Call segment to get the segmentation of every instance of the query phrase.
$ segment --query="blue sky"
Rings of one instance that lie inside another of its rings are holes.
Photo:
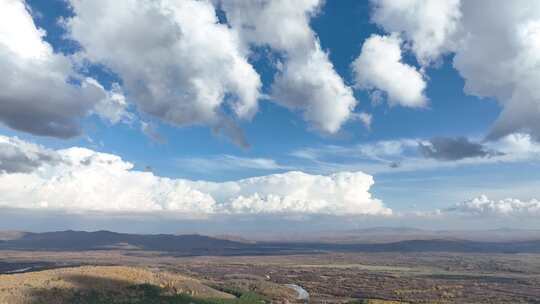
[[[238,47],[241,59],[251,66],[262,82],[257,100],[258,109],[252,118],[237,119],[233,109],[225,104],[237,91],[225,89],[224,105],[219,108],[218,121],[201,119],[192,125],[156,111],[155,104],[143,99],[129,79],[145,79],[110,54],[119,49],[135,59],[146,54],[133,49],[123,50],[122,40],[137,39],[146,47],[146,37],[130,30],[123,4],[110,6],[112,20],[118,20],[118,29],[111,26],[110,37],[117,37],[120,44],[104,46],[84,35],[95,26],[97,34],[108,29],[99,25],[101,19],[92,20],[93,7],[84,1],[54,1],[27,0],[25,13],[31,13],[35,27],[45,30],[42,43],[52,45],[53,55],[84,63],[73,68],[74,74],[95,79],[102,87],[103,92],[113,92],[116,84],[126,102],[123,119],[112,121],[96,110],[84,106],[85,114],[74,118],[81,127],[80,134],[68,137],[46,136],[10,124],[10,117],[1,117],[0,134],[8,138],[16,138],[51,151],[80,147],[118,157],[134,165],[133,171],[151,171],[154,176],[193,181],[223,182],[298,170],[309,175],[328,175],[346,171],[366,173],[374,178],[374,183],[367,191],[395,213],[409,214],[447,209],[485,194],[490,201],[462,211],[499,216],[489,206],[508,205],[507,198],[519,201],[534,209],[540,183],[538,131],[533,121],[539,111],[537,89],[511,77],[526,77],[539,80],[538,64],[519,70],[519,62],[540,62],[533,54],[539,45],[533,43],[520,45],[518,39],[535,42],[540,32],[535,25],[540,19],[540,8],[532,1],[523,1],[513,6],[500,1],[495,4],[520,11],[522,18],[486,21],[500,24],[510,29],[502,35],[495,26],[489,35],[502,37],[499,44],[488,39],[474,18],[482,13],[477,6],[454,0],[442,1],[440,7],[418,0],[410,7],[401,7],[388,1],[298,1],[304,4],[290,5],[275,1],[278,11],[292,14],[274,15],[276,32],[290,19],[305,26],[298,28],[315,46],[306,53],[321,51],[327,55],[321,64],[331,63],[331,70],[320,71],[342,82],[338,87],[351,91],[357,103],[340,123],[339,130],[322,131],[316,126],[326,124],[306,118],[305,112],[321,103],[294,99],[294,94],[286,91],[285,100],[276,100],[275,83],[280,77],[286,79],[287,68],[293,61],[304,62],[296,49],[279,45],[266,30],[251,36],[250,27],[237,27],[242,21],[257,30],[273,27],[251,19],[244,9],[266,15],[264,2],[253,2],[248,9],[233,1],[205,2],[211,13],[218,14],[229,35],[239,38]],[[368,55],[367,47],[371,41],[384,62],[354,66],[360,56]],[[496,49],[502,66],[476,55],[483,49]],[[182,8],[178,8],[174,21],[180,30],[189,31],[189,20],[182,20]],[[242,130],[249,147],[240,145],[226,133]],[[396,85],[412,92],[414,105],[407,104],[407,96],[393,89]],[[166,87],[180,95],[185,89],[180,82]],[[356,118],[361,112],[372,117],[369,126]],[[402,56],[395,63],[390,51],[391,46]],[[189,101],[171,100],[170,109],[183,102],[190,106]],[[179,59],[169,64],[179,64],[180,74],[186,66]],[[304,93],[310,86],[298,86],[291,89]],[[230,118],[234,127],[219,127]],[[4,32],[16,29],[0,23]],[[514,66],[515,75],[504,70],[510,65]],[[493,80],[481,80],[479,76],[493,75]],[[531,6],[528,13],[521,12],[520,7]],[[219,74],[223,66],[211,67]],[[147,123],[153,131],[143,132]],[[297,36],[290,36],[285,44],[290,43]],[[323,102],[331,104],[337,101],[332,98]],[[9,48],[10,41],[0,41]],[[333,111],[331,106],[320,111]],[[98,0],[94,6],[105,5]],[[145,57],[139,63],[144,67]]]

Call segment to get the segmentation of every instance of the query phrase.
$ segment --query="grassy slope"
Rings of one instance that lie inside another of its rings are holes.
[[[140,268],[119,266],[85,266],[81,267],[64,268],[12,275],[0,275],[0,303],[19,304],[158,304],[228,304],[269,303],[271,298],[261,296],[259,290],[222,286],[210,286],[199,280],[176,274]]]
[[[100,293],[92,292],[85,294],[77,294],[70,301],[75,304],[229,304],[268,303],[268,301],[263,297],[254,293],[249,292],[241,294],[237,299],[210,299],[198,298],[183,294],[173,295],[166,295],[163,290],[156,286],[148,284],[129,286],[133,292],[131,297],[120,296],[116,293],[112,292],[108,293]]]

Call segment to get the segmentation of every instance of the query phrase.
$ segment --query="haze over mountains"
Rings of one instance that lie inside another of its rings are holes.
[[[318,242],[341,243],[383,243],[413,240],[430,240],[434,239],[455,240],[504,242],[509,241],[524,241],[540,239],[540,230],[528,229],[519,229],[503,228],[484,230],[431,230],[408,227],[385,227],[381,226],[361,229],[357,229],[338,231],[321,231],[309,234],[288,235],[286,240],[293,241],[305,241]],[[279,240],[276,237],[268,236],[265,240]]]
[[[118,233],[107,231],[86,232],[69,230],[65,231],[38,233],[20,232],[0,232],[0,250],[37,250],[66,251],[103,250],[159,251],[172,253],[176,255],[229,255],[252,254],[256,255],[273,254],[308,253],[331,251],[354,252],[472,252],[485,253],[540,253],[540,236],[539,231],[502,229],[485,231],[431,231],[409,228],[389,228],[379,227],[367,229],[322,235],[318,238],[298,238],[292,235],[289,239],[256,241],[250,242],[235,237],[220,238],[193,234],[187,235],[158,234],[152,235]]]

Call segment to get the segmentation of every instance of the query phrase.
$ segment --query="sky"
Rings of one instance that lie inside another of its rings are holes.
[[[337,230],[376,226],[411,226],[434,229],[540,228],[540,2],[533,0],[436,0],[325,0],[181,0],[0,0],[0,229],[44,230],[67,229],[107,229],[137,232],[172,232],[231,233]]]

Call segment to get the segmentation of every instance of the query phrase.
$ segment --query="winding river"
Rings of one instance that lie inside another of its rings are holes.
[[[297,293],[297,300],[302,300],[306,302],[309,302],[309,294],[305,289],[298,285],[294,284],[287,284],[286,286],[296,291]]]

